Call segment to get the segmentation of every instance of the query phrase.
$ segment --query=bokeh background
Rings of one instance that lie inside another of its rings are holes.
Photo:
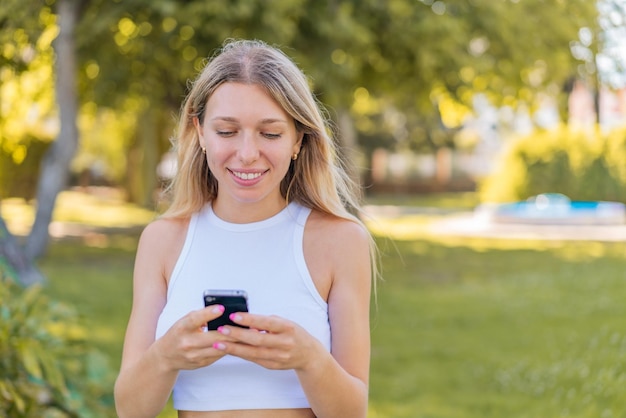
[[[344,157],[352,164],[352,175],[363,185],[366,220],[380,246],[383,279],[372,302],[372,362],[370,408],[371,417],[626,417],[626,339],[625,326],[626,237],[620,224],[593,231],[572,227],[555,231],[528,226],[521,235],[494,228],[488,236],[448,227],[451,219],[474,223],[473,211],[485,203],[519,202],[543,193],[560,193],[575,201],[626,202],[626,0],[189,0],[1,0],[0,15],[0,417],[114,417],[112,392],[130,306],[134,252],[140,230],[162,210],[162,189],[176,169],[170,145],[178,111],[191,80],[226,38],[261,39],[284,50],[308,74],[314,94],[326,107]],[[170,405],[159,417],[175,417]]]

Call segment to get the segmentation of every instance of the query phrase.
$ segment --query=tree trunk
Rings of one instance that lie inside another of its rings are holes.
[[[37,207],[34,225],[27,239],[24,251],[27,260],[32,261],[45,253],[49,239],[49,233],[48,229],[58,194],[66,187],[69,174],[69,166],[76,151],[78,140],[78,130],[76,124],[78,109],[78,101],[76,89],[76,58],[74,40],[74,31],[79,9],[79,2],[71,0],[57,0],[57,11],[59,23],[59,35],[53,44],[56,54],[56,99],[60,116],[60,133],[45,155],[38,183],[37,198]]]
[[[2,217],[0,215],[0,269],[3,263],[7,263],[9,267],[9,271],[2,271],[2,274],[7,275],[19,281],[22,285],[27,286],[36,283],[44,282],[44,276],[36,269],[32,263],[27,260],[16,238],[9,231]]]
[[[157,170],[160,154],[159,141],[160,123],[158,119],[158,112],[150,108],[143,110],[136,128],[135,141],[131,148],[128,159],[127,174],[127,189],[130,202],[152,209],[155,207],[155,198],[154,194],[157,187]]]

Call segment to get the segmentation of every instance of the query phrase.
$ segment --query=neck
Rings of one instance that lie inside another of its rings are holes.
[[[287,206],[287,202],[283,199],[275,201],[271,203],[267,202],[234,202],[227,203],[222,199],[216,198],[212,203],[213,212],[221,219],[227,222],[241,224],[257,222],[267,219],[275,215],[281,211]]]

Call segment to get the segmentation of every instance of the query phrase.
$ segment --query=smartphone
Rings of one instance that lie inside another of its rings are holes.
[[[207,325],[208,330],[217,330],[218,327],[225,325],[231,325],[245,328],[249,328],[232,322],[229,317],[232,313],[239,312],[248,312],[247,295],[246,291],[242,290],[220,289],[209,289],[204,291],[203,295],[205,307],[212,305],[219,304],[225,307],[225,311],[220,317],[208,322]]]

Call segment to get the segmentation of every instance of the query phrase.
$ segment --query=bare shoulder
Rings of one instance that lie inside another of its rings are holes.
[[[170,239],[174,239],[186,236],[186,234],[189,222],[189,218],[160,218],[148,224],[143,231],[141,236],[141,240],[145,241],[158,243],[159,241],[166,242]]]
[[[314,210],[309,217],[305,230],[305,256],[307,260],[307,264],[322,295],[326,295],[336,285],[338,280],[352,282],[370,281],[370,235],[363,225],[353,221],[322,213]]]
[[[158,260],[160,273],[167,281],[171,273],[181,251],[185,241],[189,222],[189,218],[172,219],[168,218],[162,218],[154,221],[146,226],[141,235],[138,247],[137,256],[138,262],[145,258],[147,262],[154,264],[154,260]]]
[[[370,240],[368,232],[363,225],[350,220],[334,216],[317,211],[312,211],[307,224],[307,229],[309,233],[315,235],[317,240],[320,240],[333,247],[343,247],[348,244],[355,245],[359,245],[368,248]]]

